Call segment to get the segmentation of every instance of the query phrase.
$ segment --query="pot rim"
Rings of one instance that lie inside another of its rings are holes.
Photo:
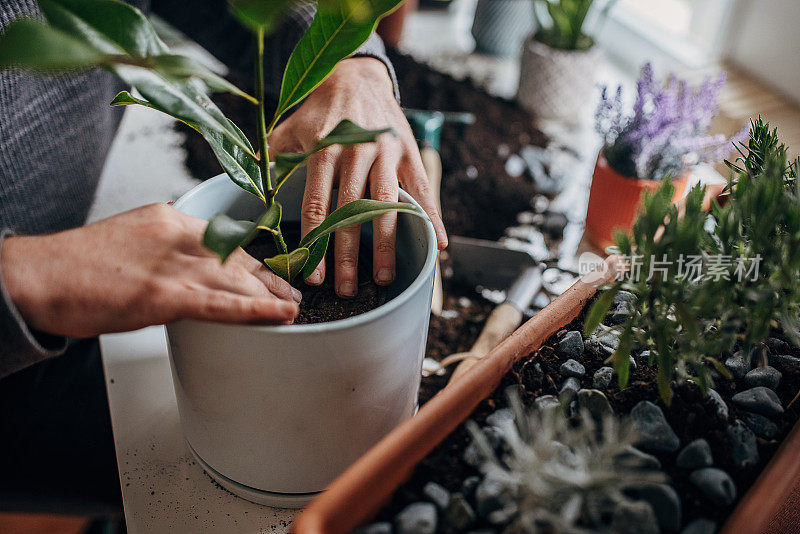
[[[529,48],[536,52],[535,48],[548,51],[551,55],[561,55],[573,57],[597,55],[603,53],[602,52],[596,41],[591,47],[584,49],[576,49],[572,50],[562,49],[552,47],[541,41],[535,38],[535,32],[526,37],[524,44],[525,48]]]
[[[276,334],[315,333],[327,332],[348,329],[372,322],[402,306],[418,291],[424,286],[426,277],[433,273],[438,255],[437,242],[434,229],[429,217],[415,199],[401,188],[399,192],[399,201],[409,202],[422,211],[427,236],[427,252],[424,264],[417,275],[408,287],[395,297],[377,308],[356,316],[323,323],[295,325],[259,325],[225,324],[226,328],[253,330],[268,332]],[[179,209],[221,181],[229,181],[227,174],[222,173],[199,184],[182,195],[174,202],[173,207]],[[242,194],[250,194],[243,190]]]

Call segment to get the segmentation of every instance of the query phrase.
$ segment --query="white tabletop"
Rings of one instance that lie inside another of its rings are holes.
[[[105,335],[100,338],[127,528],[129,533],[281,533],[287,530],[297,511],[260,506],[235,496],[212,481],[195,461],[188,449],[181,432],[169,363],[164,328],[160,326],[122,334]]]

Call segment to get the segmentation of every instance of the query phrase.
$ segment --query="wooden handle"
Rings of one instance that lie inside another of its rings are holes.
[[[470,350],[471,357],[463,360],[455,370],[450,380],[452,382],[465,373],[482,358],[513,333],[522,321],[523,313],[510,303],[503,303],[493,310],[478,338]]]
[[[437,151],[429,147],[423,147],[420,151],[421,158],[434,196],[437,207],[441,213],[440,194],[442,171],[442,166],[440,157]],[[431,307],[431,311],[437,316],[441,314],[443,306],[443,292],[440,266],[437,258],[435,270],[434,285]]]

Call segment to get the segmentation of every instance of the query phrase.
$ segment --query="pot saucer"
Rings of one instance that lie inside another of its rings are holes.
[[[187,441],[188,447],[194,457],[208,475],[216,482],[225,489],[238,496],[254,503],[273,507],[298,509],[303,507],[321,492],[299,493],[287,493],[273,492],[262,490],[241,484],[223,475],[206,463],[192,447]]]

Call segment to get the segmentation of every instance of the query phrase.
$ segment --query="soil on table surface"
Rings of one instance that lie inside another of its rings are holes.
[[[468,111],[475,114],[475,123],[465,127],[446,123],[443,128],[440,151],[443,169],[441,199],[444,223],[450,234],[495,240],[502,236],[505,229],[516,223],[516,213],[531,209],[531,201],[537,190],[529,176],[510,177],[505,170],[505,159],[525,145],[545,146],[547,138],[533,126],[533,117],[514,102],[488,95],[469,80],[460,81],[415,61],[410,57],[390,50],[389,55],[397,73],[402,105],[409,108],[449,111]],[[176,123],[176,128],[185,132],[186,165],[192,175],[199,178],[209,178],[223,171],[204,138],[181,123]],[[217,93],[211,97],[224,113],[240,127],[249,139],[255,140],[255,117],[252,104],[241,98],[225,93]],[[228,79],[245,91],[252,89],[252,74],[232,71]],[[273,101],[266,106],[268,110],[276,106]]]
[[[743,469],[736,467],[729,459],[729,439],[726,434],[727,424],[737,419],[740,411],[731,400],[733,395],[748,388],[741,379],[726,380],[719,377],[714,388],[728,404],[730,414],[727,422],[718,415],[713,403],[693,383],[676,386],[671,406],[665,406],[658,395],[655,380],[655,368],[647,365],[646,360],[637,358],[638,369],[631,368],[629,384],[625,390],[620,390],[615,380],[603,391],[617,415],[628,414],[635,404],[643,400],[651,401],[662,409],[670,425],[681,439],[681,447],[698,438],[705,438],[711,446],[715,466],[725,470],[734,480],[737,490],[737,500],[729,507],[713,505],[689,480],[690,471],[676,467],[675,462],[678,453],[656,454],[671,484],[682,498],[683,525],[701,517],[713,520],[721,527],[741,499],[749,489],[800,417],[800,403],[789,404],[800,389],[800,371],[776,362],[772,364],[784,375],[775,391],[786,411],[780,416],[771,418],[778,426],[778,437],[773,440],[757,439],[760,460],[756,465]],[[505,390],[510,386],[515,387],[526,406],[532,405],[535,398],[544,395],[557,395],[562,381],[558,367],[569,358],[555,351],[560,336],[571,330],[582,331],[583,318],[582,314],[569,325],[548,339],[539,350],[520,360],[505,377],[492,395],[480,403],[470,418],[482,426],[490,413],[507,405]],[[375,520],[392,521],[395,515],[410,503],[425,500],[422,489],[427,482],[434,481],[451,491],[459,491],[464,479],[480,472],[463,460],[464,449],[472,440],[462,423],[456,430],[419,464],[408,481],[398,488],[391,500],[381,511]],[[582,388],[592,388],[592,375],[602,366],[607,355],[594,354],[587,349],[583,355],[576,359],[587,368],[585,376],[579,379]],[[800,349],[787,344],[779,352],[800,358]],[[493,526],[482,520],[473,529]],[[772,332],[773,337],[786,340],[780,332]],[[541,367],[541,374],[533,368],[536,363]],[[440,532],[450,532],[446,526]]]
[[[331,237],[326,258],[326,274],[323,283],[318,286],[306,284],[299,275],[292,284],[302,293],[302,298],[294,324],[313,324],[333,321],[356,316],[375,309],[387,301],[388,290],[387,286],[380,286],[373,281],[372,270],[372,255],[370,247],[363,243],[360,244],[357,272],[358,284],[356,295],[351,298],[342,298],[337,295],[334,288],[333,248],[335,241],[335,235]],[[275,255],[277,250],[270,233],[262,232],[245,248],[246,252],[259,261]],[[298,223],[282,223],[282,232],[289,250],[295,248],[300,238],[300,229]]]

